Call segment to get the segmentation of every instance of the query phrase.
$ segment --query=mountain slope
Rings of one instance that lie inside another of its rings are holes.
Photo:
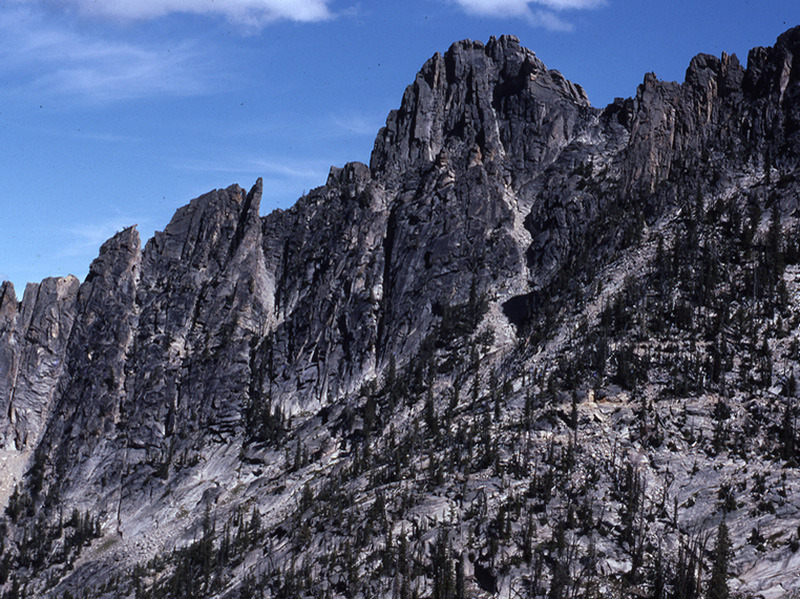
[[[800,563],[796,432],[800,257],[797,216],[800,109],[800,27],[781,35],[774,47],[751,50],[746,70],[734,56],[696,56],[680,85],[646,76],[635,97],[596,110],[581,88],[543,64],[514,37],[458,43],[427,61],[378,135],[369,165],[348,163],[290,209],[259,217],[261,179],[248,193],[237,185],[196,198],[142,249],[135,229],[125,230],[104,244],[85,281],[52,278],[28,288],[19,304],[9,283],[0,288],[0,421],[5,509],[0,581],[8,595],[107,597],[484,596],[494,595],[691,597],[724,585],[740,596],[789,596],[800,593],[793,566]]]

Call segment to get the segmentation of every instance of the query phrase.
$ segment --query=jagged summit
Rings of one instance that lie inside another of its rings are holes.
[[[545,148],[529,145],[534,139],[565,141],[574,123],[568,121],[558,128],[559,117],[574,121],[580,108],[587,108],[589,103],[584,90],[566,80],[558,71],[550,70],[529,50],[522,48],[515,36],[503,36],[498,39],[492,37],[487,44],[466,40],[453,44],[443,57],[439,52],[426,62],[413,83],[406,89],[400,108],[390,113],[386,125],[378,134],[370,163],[373,172],[384,170],[405,171],[413,164],[434,162],[441,154],[445,160],[466,159],[477,152],[482,160],[504,160],[507,154],[521,154],[520,158],[546,160],[549,155]]]
[[[260,217],[261,179],[248,191],[236,185],[195,198],[142,248],[135,227],[120,232],[103,245],[83,284],[71,276],[29,285],[19,303],[9,282],[0,286],[0,550],[0,592],[41,597],[366,597],[623,596],[687,598],[717,587],[736,597],[796,596],[800,506],[797,376],[800,372],[800,164],[800,29],[792,29],[771,48],[752,49],[745,69],[735,56],[696,55],[680,84],[646,74],[634,97],[592,108],[582,88],[545,66],[513,36],[458,43],[427,61],[377,136],[370,163],[331,168],[327,181],[289,208]]]

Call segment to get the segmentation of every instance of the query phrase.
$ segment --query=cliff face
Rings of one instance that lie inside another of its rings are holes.
[[[782,34],[774,47],[751,50],[746,70],[734,56],[696,56],[679,85],[647,74],[634,97],[593,109],[581,88],[545,66],[512,36],[456,44],[427,61],[378,135],[369,165],[348,163],[290,209],[259,217],[262,180],[248,192],[236,185],[196,198],[142,248],[136,229],[126,229],[105,243],[82,285],[73,276],[28,286],[20,303],[7,282],[0,289],[0,435],[6,534],[0,557],[0,585],[26,584],[39,597],[80,589],[92,596],[264,596],[408,594],[413,587],[424,596],[490,595],[497,591],[556,596],[570,585],[656,596],[659,583],[679,598],[685,572],[703,587],[708,557],[700,548],[725,514],[734,543],[729,584],[744,593],[800,592],[796,581],[770,564],[794,560],[797,524],[795,473],[797,329],[800,313],[800,248],[796,241],[800,120],[800,28]]]
[[[56,385],[63,371],[63,357],[75,318],[79,281],[74,277],[47,279],[40,284],[28,284],[22,302],[17,304],[14,288],[10,283],[4,283],[0,290],[0,353],[0,411],[3,415],[0,437],[4,449],[22,451],[36,445],[54,397]]]

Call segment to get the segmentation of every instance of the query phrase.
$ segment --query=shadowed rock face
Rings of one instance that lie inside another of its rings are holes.
[[[44,596],[46,566],[54,563],[55,593],[113,575],[196,538],[205,506],[215,504],[222,514],[256,506],[273,538],[274,561],[287,560],[285,515],[306,482],[317,492],[364,456],[361,441],[378,451],[419,426],[423,394],[460,435],[452,445],[465,446],[506,389],[494,439],[508,463],[519,459],[519,407],[541,391],[536,433],[525,436],[526,449],[571,436],[578,422],[558,408],[560,395],[619,397],[620,411],[633,409],[620,387],[621,347],[636,345],[641,355],[656,353],[663,341],[646,342],[652,331],[614,338],[615,301],[632,296],[627,280],[668,287],[655,273],[670,269],[696,281],[732,263],[725,302],[737,307],[758,296],[758,268],[769,269],[752,256],[770,240],[766,218],[743,224],[732,215],[774,212],[782,232],[795,227],[800,151],[800,27],[781,36],[774,47],[752,49],[745,70],[735,56],[698,55],[691,61],[683,83],[663,82],[648,73],[633,97],[593,109],[582,88],[545,66],[513,36],[461,42],[428,60],[378,134],[369,165],[349,162],[289,209],[259,217],[262,180],[248,192],[237,185],[203,195],[181,209],[143,248],[135,228],[123,230],[103,245],[83,284],[72,276],[29,285],[19,303],[10,282],[0,286],[0,443],[7,454],[31,460],[21,489],[31,497],[28,512],[11,508],[8,558]],[[60,509],[90,510],[118,546],[113,556],[97,553],[71,573],[56,559],[59,540],[39,562],[23,558],[27,527],[57,521]],[[688,319],[718,318],[718,328],[704,337],[695,329],[676,333],[669,343],[692,345],[692,364],[717,364],[724,359],[709,346],[735,318],[676,283],[668,320],[679,322],[683,302],[694,302]],[[630,424],[597,409],[589,420],[596,444],[590,453],[608,456],[611,437]],[[470,558],[476,592],[510,584],[481,551]],[[681,375],[653,368],[638,378],[651,401],[665,397],[665,380]],[[544,373],[561,373],[596,350],[593,369],[546,386]],[[714,255],[714,265],[681,267],[683,240],[698,256]],[[716,250],[724,237],[748,237],[739,259]],[[790,344],[775,327],[765,331],[767,350]],[[652,482],[669,490],[668,475],[652,467]],[[655,247],[677,248],[668,269]],[[639,316],[656,287],[639,289]],[[789,287],[785,320],[800,309]],[[313,448],[313,466],[288,454]],[[328,540],[305,545],[312,561]],[[608,545],[610,571],[624,557]],[[657,450],[637,440],[630,455]],[[685,527],[710,521],[691,512]],[[392,480],[417,485],[414,471]],[[412,519],[398,506],[396,528]],[[245,572],[240,568],[230,579],[241,586]],[[374,489],[353,488],[371,502]],[[739,393],[714,387],[721,398]],[[399,371],[409,381],[392,385]]]
[[[5,282],[0,289],[0,414],[0,440],[5,449],[23,450],[35,447],[56,394],[56,386],[64,368],[63,359],[76,314],[76,307],[79,283],[77,278],[71,276],[63,278],[47,278],[40,284],[28,284],[22,302],[18,305],[12,283]]]

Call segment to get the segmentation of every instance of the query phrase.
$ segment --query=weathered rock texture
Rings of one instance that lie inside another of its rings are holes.
[[[0,289],[0,386],[0,411],[3,415],[0,436],[4,448],[21,451],[36,445],[55,396],[56,386],[64,368],[63,359],[75,318],[79,281],[72,276],[63,278],[48,278],[40,284],[28,284],[22,301],[18,306],[13,285],[6,282]]]
[[[236,185],[194,199],[142,248],[136,229],[126,229],[105,243],[82,285],[73,276],[28,286],[20,303],[7,282],[0,289],[0,459],[28,468],[7,504],[0,580],[10,594],[25,584],[34,596],[216,596],[411,596],[565,596],[567,592],[682,597],[723,579],[742,596],[800,594],[794,567],[800,563],[796,371],[800,365],[800,246],[797,242],[800,144],[800,29],[792,29],[771,47],[752,50],[745,69],[735,56],[696,56],[683,83],[663,82],[648,74],[634,97],[594,109],[581,88],[545,66],[513,36],[458,43],[426,63],[377,137],[369,166],[355,162],[331,170],[327,182],[286,210],[259,217],[262,180],[248,192]],[[734,552],[710,584],[712,539],[724,517]],[[7,464],[6,487],[19,475]]]

